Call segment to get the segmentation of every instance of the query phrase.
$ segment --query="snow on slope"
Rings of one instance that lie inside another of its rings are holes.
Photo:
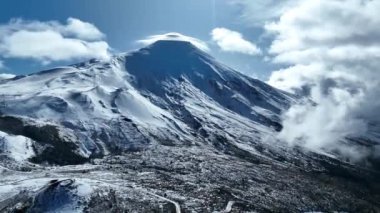
[[[88,202],[92,193],[99,188],[107,189],[108,185],[102,182],[83,178],[81,179],[75,179],[59,178],[55,179],[47,178],[38,178],[32,179],[19,180],[7,185],[0,185],[0,199],[6,202],[13,202],[13,198],[19,204],[23,203],[26,196],[34,196],[33,203],[28,212],[44,212],[79,213],[84,211],[83,203]],[[24,193],[30,191],[26,194]],[[20,206],[21,210],[22,206]]]
[[[18,136],[10,135],[6,133],[0,131],[0,155],[4,155],[8,157],[17,161],[23,161],[34,156],[35,155],[34,151],[32,147],[34,142],[30,139],[22,136]]]
[[[264,135],[281,129],[279,114],[295,100],[292,96],[269,86],[258,80],[252,79],[221,64],[212,57],[189,42],[178,40],[161,40],[134,52],[118,55],[107,61],[94,60],[66,67],[62,67],[12,79],[1,81],[0,86],[0,111],[5,115],[33,119],[38,122],[49,122],[59,127],[60,134],[69,138],[76,144],[82,156],[87,157],[93,154],[106,154],[112,151],[146,149],[151,143],[180,144],[198,143],[203,144],[212,143],[216,136],[221,136],[237,143],[244,141],[248,143],[254,143],[261,140]],[[43,144],[47,141],[36,141]]]

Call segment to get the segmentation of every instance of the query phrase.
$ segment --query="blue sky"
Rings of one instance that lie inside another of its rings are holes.
[[[102,39],[112,48],[112,52],[126,52],[141,47],[136,41],[153,35],[176,32],[202,40],[208,43],[211,50],[211,54],[224,63],[246,74],[266,79],[270,73],[276,66],[264,61],[264,55],[255,55],[221,50],[212,40],[210,33],[215,27],[223,27],[241,33],[244,39],[255,44],[262,49],[266,49],[270,43],[262,35],[264,30],[242,19],[243,9],[241,5],[231,3],[234,1],[202,0],[193,0],[189,1],[181,0],[140,0],[136,1],[128,0],[114,0],[110,1],[96,0],[39,0],[35,1],[13,0],[2,0],[0,4],[0,25],[9,25],[10,20],[20,18],[25,21],[37,21],[41,22],[56,21],[64,25],[70,17],[86,22],[91,23],[106,36]],[[83,58],[73,58],[69,60],[51,60],[47,63],[26,57],[11,56],[3,54],[0,59],[3,63],[2,72],[18,74],[26,74],[53,67],[82,61]]]
[[[0,79],[13,77],[2,73],[25,74],[60,65],[65,65],[79,62],[91,57],[108,58],[109,54],[133,50],[143,45],[139,40],[155,35],[176,32],[199,39],[194,41],[208,46],[212,55],[226,64],[246,74],[258,77],[274,87],[291,92],[300,92],[318,104],[311,106],[305,105],[292,107],[284,116],[283,139],[291,143],[307,137],[306,145],[313,149],[325,148],[329,149],[338,147],[334,142],[349,135],[367,135],[365,129],[368,119],[380,123],[380,118],[377,112],[380,107],[380,59],[380,1],[364,0],[123,0],[0,0]]]

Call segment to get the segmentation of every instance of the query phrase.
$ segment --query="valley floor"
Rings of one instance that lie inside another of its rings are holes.
[[[0,170],[0,212],[59,212],[298,212],[319,211],[380,212],[380,193],[379,174],[326,158],[318,156],[300,154],[300,158],[291,162],[284,158],[273,159],[257,156],[236,157],[195,146],[189,147],[171,147],[158,145],[143,151],[126,153],[116,156],[109,156],[102,159],[95,159],[89,164],[74,166],[62,166],[58,167],[29,165],[15,170],[3,166]]]

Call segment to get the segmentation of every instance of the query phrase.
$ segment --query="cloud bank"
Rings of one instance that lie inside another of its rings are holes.
[[[18,58],[33,59],[45,64],[55,61],[65,61],[75,59],[97,58],[108,59],[110,46],[104,40],[104,34],[92,24],[73,18],[68,18],[66,24],[62,24],[56,21],[43,22],[37,21],[28,21],[20,19],[13,19],[8,24],[0,25],[0,54],[6,58]]]
[[[356,136],[361,136],[368,139],[380,141],[379,135],[380,129],[380,115],[378,111],[380,107],[380,27],[380,14],[380,1],[360,0],[318,0],[304,0],[297,3],[280,14],[278,20],[266,23],[265,28],[274,38],[269,50],[274,62],[288,64],[288,68],[273,72],[268,82],[272,85],[282,89],[295,92],[313,100],[314,103],[296,105],[284,114],[284,128],[278,137],[292,144],[301,144],[313,150],[323,150],[331,152],[337,152],[354,160],[359,160],[364,156],[373,155],[376,148],[366,149],[360,148],[352,141],[344,139]]]
[[[261,50],[253,43],[249,41],[244,39],[242,35],[238,32],[234,31],[224,28],[216,28],[211,31],[212,40],[216,42],[216,44],[220,47],[222,51],[229,52],[239,53],[251,55],[257,55],[261,54]]]

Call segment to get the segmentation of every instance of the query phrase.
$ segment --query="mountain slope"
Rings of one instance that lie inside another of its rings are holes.
[[[149,211],[178,212],[178,208],[184,211],[212,212],[230,208],[234,211],[286,212],[305,211],[340,211],[379,210],[380,187],[378,183],[379,173],[367,167],[359,167],[343,161],[336,157],[306,151],[298,147],[292,148],[275,139],[275,134],[282,129],[280,116],[297,98],[255,79],[250,78],[218,62],[211,56],[188,42],[176,39],[158,41],[140,50],[115,56],[108,61],[91,60],[86,62],[0,81],[0,136],[4,136],[0,141],[0,173],[4,176],[0,180],[0,211],[14,211],[22,209],[30,211],[63,211],[68,209],[72,212],[111,212],[119,210],[145,212]]]
[[[92,61],[67,67],[63,67],[5,81],[0,86],[0,94],[3,99],[2,112],[9,116],[20,116],[56,125],[62,134],[70,138],[78,147],[78,153],[82,156],[103,155],[113,149],[125,150],[146,148],[146,144],[159,140],[169,143],[187,143],[196,141],[203,143],[207,135],[223,135],[227,134],[231,137],[243,137],[245,132],[268,132],[281,129],[279,116],[281,111],[289,106],[292,100],[291,96],[258,81],[245,76],[215,61],[211,56],[185,41],[158,41],[150,46],[131,53],[114,57],[110,62]],[[260,140],[261,135],[245,134],[250,138]],[[123,126],[122,134],[114,129]],[[16,133],[8,130],[12,134]]]

